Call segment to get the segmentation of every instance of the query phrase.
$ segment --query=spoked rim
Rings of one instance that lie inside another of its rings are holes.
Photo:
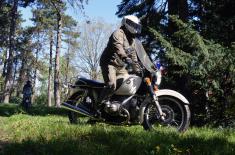
[[[154,129],[155,129],[160,126],[166,126],[164,127],[174,128],[178,130],[182,130],[181,129],[185,123],[184,124],[185,118],[185,112],[183,106],[180,101],[172,97],[165,96],[159,98],[159,103],[165,116],[165,120],[160,120],[156,107],[154,104],[150,104],[146,107],[145,114],[146,118],[146,122],[148,125],[150,127]]]

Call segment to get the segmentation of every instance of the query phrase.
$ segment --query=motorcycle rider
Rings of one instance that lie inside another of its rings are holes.
[[[126,64],[130,65],[133,70],[131,71],[135,73],[140,73],[140,67],[135,49],[135,41],[136,35],[141,33],[141,26],[140,21],[136,16],[132,15],[127,15],[129,16],[124,16],[122,20],[121,27],[112,33],[112,34],[109,39],[107,46],[104,50],[101,56],[100,61],[100,65],[104,81],[106,83],[107,87],[103,90],[102,91],[100,96],[98,100],[98,103],[102,103],[102,101],[108,102],[108,99],[113,93],[116,89],[116,79],[117,75],[122,74],[128,73],[128,72],[125,67],[125,63]]]
[[[22,91],[23,95],[23,102],[22,100],[23,104],[22,102],[23,107],[27,110],[31,105],[30,106],[31,102],[32,88],[32,86],[31,81],[28,80],[24,86],[23,89],[23,93]],[[28,103],[27,101],[26,103],[26,99],[29,99]]]

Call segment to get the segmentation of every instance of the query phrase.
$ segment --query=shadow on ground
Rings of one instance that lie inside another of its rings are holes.
[[[140,154],[138,155],[147,154],[196,154],[220,154],[226,155],[235,154],[235,144],[227,141],[227,139],[222,137],[205,138],[192,135],[190,137],[174,132],[167,133],[162,131],[156,132],[143,132],[135,131],[131,132],[126,129],[105,131],[94,127],[94,130],[93,130],[87,134],[75,137],[71,137],[71,135],[63,135],[57,138],[48,141],[42,137],[41,139],[35,141],[30,139],[22,141],[22,143],[12,143],[5,148],[4,154],[15,154],[15,153],[24,155],[33,154],[77,154],[82,155],[103,154],[101,155],[110,154]]]
[[[67,111],[61,108],[52,107],[38,106],[34,106],[30,108],[27,112],[20,106],[16,104],[0,104],[0,116],[3,116],[8,117],[17,114],[25,114],[41,116],[45,116],[49,114],[52,115],[67,115]]]
[[[4,151],[4,149],[5,147],[10,145],[8,142],[4,141],[0,141],[0,154],[5,154]]]

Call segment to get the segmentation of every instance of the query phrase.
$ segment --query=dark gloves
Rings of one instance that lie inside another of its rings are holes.
[[[133,67],[132,63],[133,65],[132,59],[128,57],[123,60],[126,64],[126,67],[125,68],[129,71],[127,72],[132,72],[133,70],[132,66]]]
[[[128,64],[129,65],[131,65],[133,63],[131,58],[128,57],[124,59],[124,62]]]
[[[142,74],[142,69],[139,63],[138,62],[134,62],[133,65],[133,73],[137,74],[138,75]]]
[[[130,47],[126,49],[125,50],[126,54],[130,56],[130,54],[131,56],[134,51],[134,48]]]

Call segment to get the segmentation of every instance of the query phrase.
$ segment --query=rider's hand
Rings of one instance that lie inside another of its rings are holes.
[[[123,60],[126,64],[125,68],[129,71],[127,72],[132,72],[133,70],[132,66],[133,68],[132,63],[133,63],[131,58],[128,57]]]
[[[128,57],[124,59],[124,62],[128,64],[129,65],[133,64],[132,63],[132,59]]]
[[[142,74],[142,71],[141,70],[137,70],[136,69],[135,74],[140,75]]]

